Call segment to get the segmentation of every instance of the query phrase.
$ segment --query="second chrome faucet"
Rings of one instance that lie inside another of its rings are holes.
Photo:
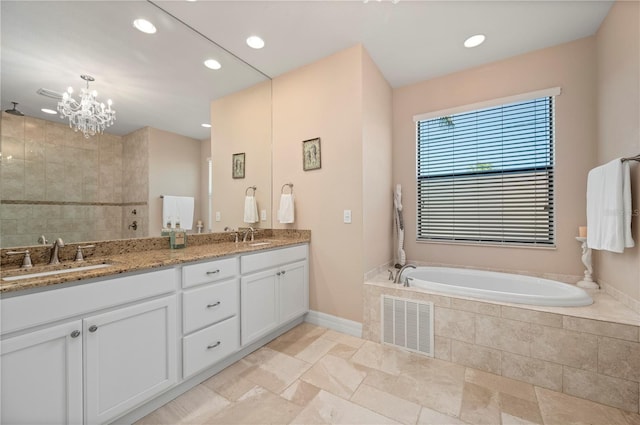
[[[48,264],[52,265],[54,264],[58,264],[60,263],[59,258],[59,248],[63,247],[65,246],[63,241],[61,238],[57,238],[51,247],[51,252],[49,262]]]

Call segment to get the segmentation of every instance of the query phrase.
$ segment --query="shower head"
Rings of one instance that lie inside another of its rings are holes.
[[[24,114],[18,110],[17,111],[16,107],[18,104],[18,102],[11,102],[13,105],[13,107],[14,108],[5,110],[7,113],[18,116],[24,116]]]

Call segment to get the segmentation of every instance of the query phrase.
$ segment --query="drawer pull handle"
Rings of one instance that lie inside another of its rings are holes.
[[[207,349],[212,349],[218,347],[221,343],[221,341],[217,341],[216,343],[211,345],[207,346]]]
[[[216,274],[220,272],[220,269],[217,269],[213,271],[207,271],[206,273],[207,275]]]
[[[76,337],[80,336],[80,331],[76,330],[75,330],[69,335],[73,338],[78,338]]]
[[[88,330],[93,333],[94,332],[96,332],[98,328],[96,325],[93,325],[89,327]]]
[[[212,308],[217,306],[221,304],[221,303],[222,302],[218,301],[212,304],[209,304],[205,307],[209,308]]]

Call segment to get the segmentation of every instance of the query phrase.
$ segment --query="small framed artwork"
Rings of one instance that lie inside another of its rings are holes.
[[[232,177],[235,179],[240,179],[245,178],[245,153],[237,153],[232,155]]]
[[[313,139],[302,141],[303,147],[303,170],[306,171],[313,170],[321,168],[321,149],[320,138]]]

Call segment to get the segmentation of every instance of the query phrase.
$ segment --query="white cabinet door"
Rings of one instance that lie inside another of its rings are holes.
[[[243,346],[253,341],[277,327],[279,319],[278,310],[278,278],[276,269],[271,269],[265,271],[242,277],[241,282],[241,340]]]
[[[279,270],[279,323],[281,324],[298,317],[302,315],[308,311],[308,293],[307,270],[306,261],[302,261],[280,267]]]
[[[1,344],[0,370],[1,384],[1,409],[0,424],[82,424],[82,321],[77,321],[55,326],[4,340]]]
[[[85,342],[86,367],[85,372],[85,421],[91,424],[104,423],[120,415],[129,409],[153,397],[175,383],[177,374],[176,351],[176,296],[172,295],[84,319],[83,323]]]

